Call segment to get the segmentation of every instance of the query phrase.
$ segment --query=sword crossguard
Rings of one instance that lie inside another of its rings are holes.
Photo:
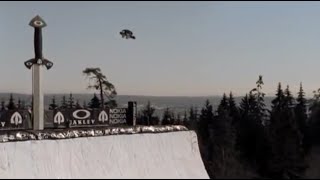
[[[53,65],[54,64],[50,61],[46,59],[31,59],[27,61],[24,62],[26,63],[24,63],[27,68],[30,69],[32,69],[30,68],[34,65],[42,65],[46,66],[47,70],[49,70]]]

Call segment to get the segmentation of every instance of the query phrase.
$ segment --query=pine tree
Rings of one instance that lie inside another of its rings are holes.
[[[137,111],[136,122],[137,125],[145,125],[143,123],[143,119],[141,111]]]
[[[255,125],[253,117],[251,111],[252,111],[250,102],[248,94],[246,94],[244,98],[242,98],[240,105],[240,109],[241,117],[240,121],[237,125],[238,136],[237,137],[237,147],[241,152],[244,157],[251,161],[254,159],[255,143],[255,139],[253,138],[255,133]]]
[[[75,108],[74,101],[74,99],[72,93],[70,93],[68,103],[68,108],[71,109]]]
[[[218,107],[217,112],[218,114],[222,114],[229,113],[230,112],[229,101],[225,93],[224,93],[221,101],[220,102],[219,106]]]
[[[250,107],[248,94],[247,94],[243,97],[245,98],[242,98],[240,105],[239,111],[240,111],[241,116],[248,115],[250,110]]]
[[[262,85],[264,85],[263,80],[261,75],[260,75],[256,83],[257,87],[251,90],[252,93],[255,97],[256,103],[256,107],[254,109],[255,117],[256,115],[255,119],[259,122],[265,125],[267,122],[266,123],[267,117],[266,111],[266,106],[264,102],[264,99],[265,93],[262,92]]]
[[[162,120],[162,125],[171,125],[173,124],[173,120],[172,113],[168,107],[167,107],[165,111],[164,112]]]
[[[99,102],[99,108],[100,106],[103,110],[104,108],[105,103],[106,104],[110,107],[116,107],[116,102],[114,99],[117,94],[115,87],[107,78],[104,74],[103,75],[100,68],[85,68],[87,69],[83,70],[83,74],[87,76],[90,80],[94,80],[94,84],[88,86],[88,89],[92,89],[99,90],[100,92],[100,98],[101,102]],[[109,102],[107,102],[107,104],[104,99],[104,95],[105,96],[108,98]]]
[[[238,121],[239,121],[240,116],[238,107],[237,106],[234,99],[232,92],[230,92],[229,97],[229,102],[228,102],[230,110],[230,114],[229,114],[232,119],[232,124],[233,124]]]
[[[296,98],[297,103],[295,107],[295,114],[300,132],[301,132],[303,137],[302,142],[304,150],[305,154],[306,153],[309,151],[310,147],[310,135],[308,131],[307,121],[308,117],[307,112],[307,101],[305,98],[305,94],[303,90],[302,83],[300,83],[300,88],[299,90],[297,100]]]
[[[149,100],[145,108],[145,109],[142,110],[143,116],[143,120],[144,118],[146,122],[145,124],[149,125],[153,124],[152,122],[153,118],[153,115],[155,111],[155,108],[152,107],[150,103],[150,102]]]
[[[87,103],[84,99],[83,104],[83,108],[87,108]]]
[[[284,107],[284,100],[285,96],[283,91],[281,87],[281,83],[279,82],[277,91],[276,96],[276,98],[272,100],[272,107],[271,107],[274,112],[277,111],[281,111]]]
[[[189,115],[190,119],[196,120],[195,108],[192,106],[191,106],[189,111]]]
[[[198,129],[200,138],[204,141],[202,142],[207,142],[209,139],[210,138],[209,125],[212,123],[214,115],[213,112],[213,108],[208,99],[207,99],[205,103],[205,106],[202,108],[200,117],[198,125]],[[224,105],[227,104],[227,100],[225,96],[225,101],[221,101],[221,103],[219,106],[221,108],[223,108]],[[221,112],[223,112],[222,109],[221,110],[220,108]],[[226,104],[221,104],[223,103],[225,103]]]
[[[175,122],[174,124],[178,125],[182,125],[182,122],[181,115],[179,112],[176,117]]]
[[[109,101],[105,102],[105,106],[111,108],[116,108],[118,105],[116,101],[117,100],[111,99]]]
[[[188,127],[188,122],[187,111],[185,108],[183,119],[183,125],[187,127]]]
[[[153,116],[152,118],[151,125],[159,125],[160,121],[160,118],[157,116]]]
[[[3,99],[2,98],[1,105],[1,111],[3,111],[7,108],[5,108],[5,103]]]
[[[24,109],[26,108],[25,101],[23,99],[21,102],[21,109],[25,110]]]
[[[251,166],[255,168],[259,172],[263,173],[265,170],[266,163],[268,159],[269,155],[269,147],[267,146],[268,142],[267,135],[264,127],[262,123],[263,111],[263,102],[260,98],[260,108],[258,102],[259,94],[253,90],[249,92],[249,96],[247,93],[241,101],[240,106],[240,122],[236,124],[235,129],[236,127],[236,147],[240,152],[241,156],[248,161]]]
[[[96,108],[100,108],[100,101],[94,92],[94,97],[92,98],[90,103],[89,106],[89,107],[93,109]]]
[[[175,115],[174,110],[172,110],[171,113],[171,118],[172,116],[171,120],[171,124],[174,125],[177,119],[176,114]]]
[[[189,110],[189,119],[185,122],[188,129],[197,131],[197,119],[195,109],[192,105]],[[185,116],[187,117],[187,115]]]
[[[58,108],[58,104],[57,106],[55,100],[55,95],[54,97],[53,95],[52,102],[49,106],[49,110],[54,110]]]
[[[311,105],[309,108],[310,112],[310,117],[308,121],[310,122],[308,122],[310,129],[309,128],[312,145],[313,144],[316,145],[319,145],[320,143],[320,100],[319,102],[320,96],[320,87],[317,91],[313,91],[314,95],[313,99],[312,100]]]
[[[260,111],[258,106],[258,102],[256,97],[252,92],[251,90],[249,93],[248,102],[249,106],[249,110],[248,112],[250,117],[253,118],[254,122],[255,121],[257,122],[255,123],[262,124],[261,119],[260,113],[259,113]]]
[[[82,109],[83,107],[79,104],[79,100],[77,100],[76,103],[75,108],[78,109]]]
[[[285,178],[298,178],[301,174],[304,167],[302,154],[301,149],[301,138],[298,127],[293,107],[293,98],[290,91],[288,85],[284,93],[281,91],[281,87],[279,83],[277,93],[277,97],[273,101],[270,129],[272,151],[272,155],[270,159],[269,167],[269,171],[272,177]]]
[[[285,99],[284,100],[285,108],[287,109],[291,109],[293,107],[294,103],[294,99],[292,95],[292,94],[289,89],[289,85],[287,85],[287,87],[284,92]]]
[[[17,109],[21,109],[22,107],[20,97],[18,100]]]
[[[17,109],[16,104],[15,106],[14,100],[12,94],[10,94],[10,97],[9,102],[7,106],[8,110],[13,110]]]
[[[256,160],[258,156],[257,151],[257,145],[260,138],[258,136],[258,131],[260,130],[260,126],[261,124],[259,120],[257,120],[257,116],[256,113],[258,108],[256,98],[257,97],[252,94],[252,91],[243,98],[240,104],[240,108],[241,116],[240,122],[237,126],[237,132],[238,136],[237,141],[237,147],[241,152],[242,156],[255,166]]]
[[[60,108],[63,109],[67,109],[68,107],[67,100],[66,102],[66,97],[64,96],[63,95],[61,104]]]
[[[238,154],[235,147],[236,143],[236,133],[235,128],[232,124],[232,119],[230,115],[230,111],[231,107],[227,98],[224,93],[224,95],[218,107],[218,113],[215,117],[212,113],[209,117],[213,120],[209,124],[209,137],[210,137],[209,141],[204,141],[209,152],[207,155],[209,160],[210,160],[213,168],[212,173],[216,174],[217,178],[222,177],[230,178],[228,175],[228,171],[239,164],[237,158],[238,160]]]

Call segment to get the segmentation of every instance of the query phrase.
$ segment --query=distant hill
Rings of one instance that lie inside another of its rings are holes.
[[[222,97],[223,96],[205,96],[199,97],[177,96],[149,96],[123,95],[119,95],[115,98],[117,102],[120,107],[126,107],[128,101],[137,101],[138,110],[142,108],[146,105],[149,100],[156,109],[156,114],[161,116],[164,109],[168,107],[178,113],[182,113],[183,116],[184,111],[189,109],[191,106],[198,107],[199,109],[203,107],[206,100],[209,99],[215,110],[218,105]],[[54,95],[56,99],[56,103],[60,105],[63,95],[65,95],[68,101],[69,94],[46,94],[44,98],[44,102],[46,110],[48,108]],[[88,104],[93,96],[93,94],[73,94],[74,100],[79,100],[79,103],[82,105],[85,100]],[[28,105],[31,101],[31,95],[25,94],[12,93],[15,101],[17,104],[18,99],[25,101]],[[0,100],[5,100],[3,101],[8,102],[11,93],[0,93]],[[265,101],[267,108],[271,108],[271,102],[274,97],[265,97]],[[239,104],[241,102],[242,96],[238,96],[240,97],[235,97],[235,101]]]

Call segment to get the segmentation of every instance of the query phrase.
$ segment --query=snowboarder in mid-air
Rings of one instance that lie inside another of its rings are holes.
[[[120,32],[120,33],[122,36],[122,38],[130,39],[129,38],[135,39],[135,35],[134,37],[132,31],[125,29]]]

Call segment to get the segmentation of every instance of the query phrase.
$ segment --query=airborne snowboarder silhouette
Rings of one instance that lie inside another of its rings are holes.
[[[122,38],[130,39],[129,38],[135,39],[135,35],[134,37],[132,31],[125,29],[120,32],[120,33],[122,36]]]

